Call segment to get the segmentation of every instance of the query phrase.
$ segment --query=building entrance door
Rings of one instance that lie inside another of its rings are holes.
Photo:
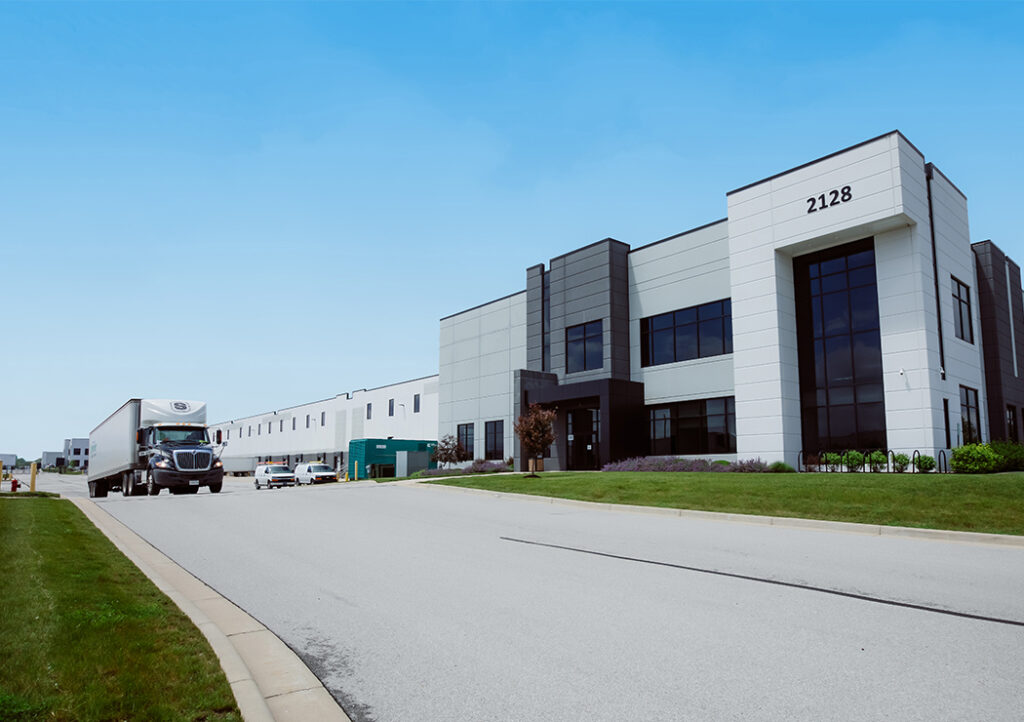
[[[567,411],[567,468],[571,470],[590,470],[599,468],[600,455],[599,450],[600,426],[600,409],[582,408]]]

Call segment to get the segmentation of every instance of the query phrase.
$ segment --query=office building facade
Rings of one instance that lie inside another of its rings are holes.
[[[480,458],[516,457],[517,469],[525,466],[511,427],[530,402],[556,410],[556,440],[545,463],[547,469],[590,469],[629,456],[678,455],[730,460],[755,458],[792,464],[826,450],[882,449],[936,456],[968,441],[1017,435],[1024,398],[1018,346],[1024,334],[1019,268],[990,242],[970,244],[966,196],[897,130],[727,193],[726,218],[638,248],[607,238],[527,269],[525,290],[440,320],[439,435],[454,434]]]

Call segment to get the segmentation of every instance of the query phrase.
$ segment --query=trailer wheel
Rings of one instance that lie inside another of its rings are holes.
[[[211,493],[219,493],[222,488],[222,482],[210,484],[209,489]]]
[[[156,485],[153,473],[152,471],[148,471],[146,484],[147,488],[147,492],[149,496],[158,496],[160,489],[160,487]]]
[[[123,496],[128,497],[135,495],[134,472],[128,471],[123,474],[121,486]]]
[[[97,495],[97,483],[94,481],[88,481],[88,489],[90,498],[95,498]]]

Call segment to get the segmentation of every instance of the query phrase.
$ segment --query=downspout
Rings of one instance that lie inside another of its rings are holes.
[[[940,291],[937,260],[936,241],[933,212],[932,189],[933,163],[926,163],[925,168],[930,235],[937,318],[938,326],[938,331],[941,380],[946,380],[943,327],[941,310]]]

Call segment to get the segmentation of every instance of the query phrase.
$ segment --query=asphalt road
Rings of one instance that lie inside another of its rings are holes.
[[[665,517],[496,498],[422,486],[342,485],[255,491],[249,483],[228,480],[221,494],[98,499],[105,509],[276,632],[304,658],[355,721],[444,720],[1020,720],[1024,714],[1024,549]]]

